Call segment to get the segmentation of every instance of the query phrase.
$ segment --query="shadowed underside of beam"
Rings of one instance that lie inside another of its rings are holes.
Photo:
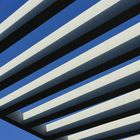
[[[43,57],[48,55],[59,49],[64,45],[65,45],[70,42],[82,35],[86,33],[92,29],[94,29],[105,22],[124,11],[136,4],[137,2],[132,3],[128,3],[124,0],[125,1],[113,1],[109,3],[104,4],[106,3],[103,1],[99,2],[88,9],[67,23],[62,26],[58,29],[31,47],[1,67],[1,80],[3,80],[31,64],[37,61]],[[120,10],[118,12],[118,8],[119,6]],[[120,7],[124,7],[125,4],[125,9]],[[103,5],[105,4],[106,6]]]
[[[92,48],[84,53],[65,63],[61,65],[55,69],[45,74],[31,82],[6,96],[1,99],[1,105],[3,106],[1,110],[6,109],[15,104],[19,102],[25,101],[27,99],[38,94],[44,90],[48,89],[56,85],[66,81],[66,80],[71,78],[82,73],[100,65],[105,62],[117,57],[122,54],[131,50],[139,47],[138,30],[140,26],[139,22],[131,27],[116,35],[100,44],[95,47]],[[131,31],[130,35],[126,37],[126,35],[130,33]],[[135,44],[132,48],[131,44],[132,45]]]
[[[79,47],[85,43],[95,38],[109,30],[114,27],[136,15],[139,13],[139,6],[137,5],[133,7],[122,13],[116,17],[114,17],[109,21],[96,28],[77,39],[71,42],[66,45],[63,46],[59,51],[55,51],[55,52],[49,55],[44,57],[38,61],[28,66],[24,69],[23,69],[9,77],[2,81],[2,83],[0,89],[1,90],[14,83],[25,77],[46,65],[50,63],[64,55],[75,49]]]
[[[18,9],[13,17],[13,18],[15,21],[17,20],[17,22],[13,23],[13,25],[9,26],[8,25],[8,24],[12,23],[9,21],[12,19],[8,19],[0,26],[4,26],[5,31],[3,31],[2,36],[1,34],[0,45],[3,47],[0,47],[0,52],[2,52],[9,48],[12,45],[22,38],[35,29],[46,21],[53,16],[70,4],[75,1],[73,0],[64,0],[66,1],[60,0],[41,0],[36,3],[37,6],[35,7],[31,6],[36,2],[29,0],[28,0],[27,4],[26,2],[23,8],[20,8],[19,12]],[[18,20],[18,19],[15,19],[18,17],[17,14],[25,13],[22,11],[26,11],[23,9],[27,9],[29,12]],[[8,27],[5,27],[5,22],[7,22],[7,26]],[[33,10],[30,9],[33,8]],[[29,8],[26,8],[27,7]],[[32,24],[33,23],[35,24]]]
[[[107,4],[106,0],[102,0],[96,2],[86,10],[32,46],[1,67],[1,79],[2,84],[0,90],[5,92],[6,88],[16,82],[31,74],[36,71],[40,72],[42,67],[47,68],[47,65],[64,56],[68,57],[70,53],[83,45],[87,45],[90,41],[95,39],[99,40],[101,35],[119,29],[119,33],[101,42],[89,49],[81,53],[48,72],[13,91],[0,99],[0,117],[4,120],[45,140],[77,140],[81,139],[86,140],[98,140],[131,139],[138,140],[140,129],[140,81],[138,77],[140,77],[140,39],[139,34],[140,23],[136,21],[130,26],[124,30],[120,29],[135,19],[139,18],[140,0],[135,1],[127,0],[111,0]],[[34,2],[34,0],[29,0],[2,23],[1,51],[5,50],[45,22],[74,1],[75,0],[45,0],[41,0]],[[40,105],[29,109],[27,105],[34,105],[35,101],[39,101]],[[50,95],[58,96],[44,103],[43,98],[49,99]],[[28,110],[21,111],[25,106]],[[61,95],[57,95],[59,91]],[[65,89],[70,88],[70,90]]]

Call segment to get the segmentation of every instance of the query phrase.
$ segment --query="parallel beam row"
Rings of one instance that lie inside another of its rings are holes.
[[[20,70],[24,68],[34,62],[35,62],[40,59],[45,55],[47,55],[55,51],[71,41],[94,28],[102,24],[113,17],[124,11],[130,7],[137,4],[138,2],[129,3],[129,2],[124,0],[124,1],[117,0],[115,1],[110,1],[110,3],[106,3],[105,1],[101,1],[91,7],[70,21],[40,41],[13,59],[3,66],[1,68],[1,79],[3,80],[8,77]],[[120,10],[118,12],[118,8],[119,6]],[[107,18],[102,18],[105,17]]]
[[[15,104],[20,101],[22,101],[28,98],[37,94],[47,88],[47,89],[54,86],[59,83],[63,82],[67,79],[76,76],[76,75],[88,70],[101,64],[111,59],[127,52],[134,49],[139,47],[139,38],[138,40],[140,23],[137,23],[137,24],[116,35],[93,48],[80,55],[58,67],[55,69],[45,74],[26,85],[20,88],[6,96],[2,98],[0,103],[3,108],[4,109],[5,109],[10,106]],[[131,46],[132,42],[136,44],[133,47]]]
[[[60,11],[73,2],[75,1],[73,0],[68,0],[64,1],[60,0],[39,0],[35,2],[32,0],[28,0],[28,1],[11,15],[4,21],[1,24],[1,31],[0,33],[2,34],[0,40],[1,41],[0,43],[2,47],[0,47],[0,52],[2,52],[9,48],[12,45],[29,33],[40,25],[47,20]],[[32,24],[33,23],[35,24]]]
[[[139,137],[140,125],[140,88],[140,80],[137,78],[140,77],[140,61],[138,56],[140,53],[140,42],[139,35],[140,23],[135,23],[135,24],[99,44],[73,58],[39,77],[5,96],[0,99],[0,117],[5,120],[41,138],[53,140],[54,139],[66,140],[93,139],[118,139],[122,138],[131,139],[135,139]],[[3,82],[1,89],[5,90],[5,88],[23,78],[72,51],[84,44],[98,37],[104,33],[137,15],[139,12],[140,1],[122,0],[111,0],[107,3],[105,0],[101,0],[41,40],[17,56],[1,67],[1,82]],[[2,36],[2,45],[4,45],[3,51],[37,27],[74,1],[74,0],[67,1],[57,0],[42,0],[35,2],[33,0],[29,0],[1,24],[2,28],[1,32]],[[65,91],[65,93],[27,111],[21,113],[21,109],[39,100],[55,94],[60,91],[77,83],[83,82],[89,78],[98,76],[97,74],[101,75],[100,77],[77,87],[69,91]],[[24,28],[31,25],[34,22],[45,15],[46,16],[26,32],[23,31]],[[13,36],[17,34],[20,30],[21,35],[12,40]],[[56,8],[53,12],[47,15],[45,13],[53,9]],[[33,70],[28,70],[34,66],[35,66]],[[131,11],[130,15],[127,14]]]
[[[78,133],[71,135],[67,136],[68,140],[73,140],[71,139],[75,140],[84,139],[82,140],[86,139],[91,140],[95,139],[99,139],[107,137],[121,133],[124,133],[133,131],[138,129],[140,124],[140,114],[136,114],[136,115],[131,116],[118,120],[104,124],[100,126],[95,127],[84,131],[82,131]]]
[[[54,52],[49,55],[45,56],[38,61],[35,62],[30,65],[19,71],[2,81],[2,83],[0,87],[0,91],[1,90],[14,83],[29,75],[38,70],[44,66],[45,66],[61,57],[66,54],[70,52],[91,40],[96,38],[98,37],[107,31],[117,26],[123,22],[127,21],[128,20],[139,13],[139,6],[137,5],[135,6],[134,6],[125,11],[114,17],[110,20],[101,25],[94,29],[84,34],[78,38],[65,45],[64,44],[62,48],[57,51]],[[126,56],[129,57],[131,57],[130,54]],[[26,28],[23,30],[26,31]],[[33,22],[37,23],[36,21]],[[19,30],[18,33],[20,32]],[[6,45],[1,45],[4,46]],[[13,36],[15,36],[14,34]],[[8,42],[7,40],[6,42]],[[131,54],[132,56],[132,53]]]

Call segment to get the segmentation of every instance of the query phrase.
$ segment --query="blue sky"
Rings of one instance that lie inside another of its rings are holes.
[[[0,140],[39,140],[41,139],[37,137],[19,128],[10,124],[10,123],[4,121],[0,119]]]
[[[18,127],[12,125],[7,122],[4,121],[0,119],[0,140],[40,140],[39,138],[19,128],[16,128]],[[11,14],[23,4],[28,0],[0,0],[0,24],[3,21]],[[2,57],[1,55],[1,60],[4,59],[6,60],[7,59],[7,55],[4,56],[6,57]],[[1,63],[3,63],[3,61],[0,62]]]
[[[72,4],[43,24],[26,36],[11,46],[11,47],[1,54],[1,60],[0,64],[1,66],[8,62],[10,60],[15,57],[23,51],[27,49],[52,32],[67,22],[92,5],[99,1],[100,0],[85,0],[87,1],[81,0],[77,0]],[[46,66],[30,75],[1,91],[0,97],[6,96],[8,94],[37,78],[42,75],[48,72],[58,66],[64,63],[74,57],[93,47],[114,35],[139,22],[140,18],[140,15],[133,18],[117,27],[112,30],[109,31],[103,35],[91,41],[72,52],[63,57],[56,61]],[[38,140],[40,139],[36,137],[2,120],[0,120],[0,140],[32,140]],[[139,59],[138,57],[111,69],[104,72],[96,76],[94,76],[88,79],[61,91],[52,96],[48,97],[33,104],[21,110],[23,111],[27,110],[35,106],[43,103],[51,99],[61,95],[68,91],[73,89],[86,83],[96,79],[110,72],[126,65],[135,61]],[[4,21],[7,17],[11,14],[23,4],[28,0],[0,0],[0,22]]]
[[[52,32],[56,29],[61,26],[68,21],[80,13],[85,10],[96,2],[99,0],[96,0],[93,2],[94,1],[89,0],[85,3],[83,0],[77,0],[77,1],[69,6],[61,12],[59,13],[51,19],[46,22],[32,32],[16,43],[11,46],[11,47],[1,54],[1,59],[0,63],[1,67],[3,65],[11,59],[13,58],[40,40],[47,35]],[[38,140],[40,139],[36,137],[27,132],[16,127],[0,119],[0,140]],[[6,19],[11,14],[23,4],[28,0],[0,0],[0,23]],[[16,84],[12,89],[18,88],[18,86]],[[5,92],[1,92],[2,95],[6,95]],[[10,91],[10,89],[8,89],[7,92],[8,94]],[[24,83],[22,80],[21,85],[25,84]],[[32,79],[30,78],[29,78],[30,80]],[[45,32],[44,30],[45,28]]]

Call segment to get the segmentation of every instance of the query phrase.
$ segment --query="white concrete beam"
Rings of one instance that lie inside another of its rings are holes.
[[[134,136],[128,137],[124,139],[120,139],[123,140],[139,140],[140,139],[140,135],[136,135]]]
[[[84,85],[60,96],[53,99],[30,110],[23,113],[23,120],[25,121],[29,119],[30,119],[30,121],[37,119],[44,116],[48,116],[49,115],[57,112],[67,108],[78,104],[84,101],[86,101],[92,98],[94,98],[100,96],[120,87],[121,86],[125,86],[125,83],[129,84],[129,83],[134,81],[134,78],[129,81],[127,77],[128,77],[138,72],[139,70],[140,61],[138,61],[136,62],[131,64],[115,71],[100,78]],[[126,79],[121,81],[120,80],[124,78]],[[99,91],[102,90],[102,92]],[[122,83],[124,84],[121,84]],[[115,88],[112,88],[113,87]]]
[[[64,45],[77,38],[83,34],[95,28],[100,25],[109,20],[115,16],[136,4],[137,2],[129,2],[125,0],[124,1],[116,0],[111,0],[107,4],[106,0],[102,0],[94,5],[64,25],[43,39],[13,59],[1,67],[1,80],[3,80],[8,77],[22,69],[34,62],[51,53],[60,48]],[[118,9],[119,6],[119,11]]]
[[[0,38],[1,40],[8,36],[9,34],[13,32],[18,28],[28,21],[35,16],[40,12],[42,11],[56,1],[57,0],[39,0],[35,1],[33,0],[29,0],[24,4],[12,14],[5,20],[0,24],[0,27],[1,31],[0,29],[1,38]]]
[[[95,127],[93,127],[93,128],[82,131],[68,136],[68,140],[75,140],[84,139],[88,138],[89,140],[100,138],[104,138],[106,136],[112,136],[116,134],[124,133],[125,132],[129,132],[138,128],[140,123],[140,114],[135,114],[137,115],[134,115],[124,118],[114,121],[108,123]]]
[[[104,119],[113,115],[111,114],[115,115],[137,108],[138,108],[138,100],[140,105],[140,89],[138,89],[133,91],[118,97],[112,99],[86,109],[79,112],[63,118],[61,119],[59,119],[50,123],[46,124],[46,130],[48,134],[54,134],[56,133],[65,131],[69,129],[84,125],[84,124],[93,123],[102,119]]]
[[[78,74],[83,72],[91,68],[91,67],[95,67],[111,59],[124,53],[134,49],[135,47],[139,47],[137,45],[131,46],[127,44],[127,42],[135,38],[139,35],[139,31],[140,23],[137,24],[116,35],[93,48],[78,56],[63,64],[49,72],[45,74],[31,82],[13,92],[6,96],[1,99],[0,104],[2,106],[9,106],[36,94],[42,91],[47,88],[49,88],[55,85],[64,81],[69,78],[73,77]],[[136,69],[129,72],[131,73],[131,74],[136,72],[138,67],[136,64],[140,62],[137,62],[133,64],[136,65]],[[126,74],[127,76],[126,72],[124,75],[122,73],[122,77]],[[123,45],[126,43],[127,45]]]

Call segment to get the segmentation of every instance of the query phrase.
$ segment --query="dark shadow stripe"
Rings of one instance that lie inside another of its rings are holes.
[[[122,139],[128,137],[140,134],[140,128],[138,129],[133,131],[120,134],[112,136],[113,137],[107,137],[99,140],[113,140]],[[126,139],[124,139],[124,140],[125,140]]]
[[[24,124],[29,126],[27,127],[33,127],[47,122],[55,119],[66,115],[79,110],[89,107],[94,105],[108,100],[122,95],[124,94],[132,91],[139,88],[140,86],[139,87],[140,82],[135,83],[133,84],[119,89],[108,93],[104,95],[98,96],[100,97],[93,98],[85,102],[83,102],[79,104],[73,106],[66,109],[64,109],[55,113],[52,114],[54,115],[49,115],[42,117],[41,117],[38,119],[28,123],[26,123]]]
[[[54,86],[39,93],[33,96],[23,100],[11,106],[6,109],[5,108],[2,112],[1,110],[1,114],[5,115],[17,110],[28,105],[37,101],[53,94],[68,87],[73,85],[90,77],[100,73],[112,67],[122,63],[139,55],[140,53],[140,49],[136,49],[134,50],[129,52],[123,55],[109,61],[101,65],[96,67],[74,77],[69,79],[68,80],[56,85],[57,86]]]
[[[64,46],[60,49],[49,55],[45,57],[27,67],[13,75],[3,81],[2,82],[1,87],[0,85],[0,90],[2,90],[12,84],[18,81],[32,73],[41,68],[44,66],[45,66],[57,59],[70,52],[74,50],[84,44],[93,39],[94,39],[104,33],[120,24],[128,20],[139,13],[140,12],[139,7],[140,5],[137,5],[121,14],[116,17],[115,17],[109,21],[103,24],[97,28],[87,33],[79,38]]]
[[[50,18],[66,7],[73,2],[75,1],[73,0],[59,0],[53,4],[49,7],[44,10],[39,14],[26,23],[15,31],[8,36],[3,40],[0,43],[0,52],[2,52],[7,49],[13,44],[25,36],[36,28],[42,24]]]
[[[56,139],[55,138],[64,136],[68,134],[70,134],[86,129],[100,125],[108,122],[111,121],[132,115],[133,115],[139,112],[139,109],[137,109],[132,111],[131,111],[120,114],[116,116],[109,117],[109,118],[98,121],[96,123],[92,124],[91,123],[89,124],[83,125],[85,126],[75,128],[71,130],[66,131],[62,133],[57,134],[52,136],[47,137],[47,138],[42,135],[39,133],[38,133],[30,128],[29,129],[30,125],[26,124],[28,125],[23,125],[18,123],[11,119],[5,116],[0,118],[24,130],[41,138],[45,140],[45,139],[47,140],[51,139],[50,140]],[[128,86],[119,90],[114,92],[115,95],[116,93],[120,92],[120,94],[118,96],[122,94],[124,94],[124,92],[132,91],[133,90],[139,87],[139,83],[135,83],[137,84],[134,84],[130,86]],[[116,135],[118,136],[114,136],[111,138],[122,138],[133,135],[137,134],[139,133],[128,133],[131,135],[122,134]],[[54,119],[55,119],[55,117],[60,117],[55,114],[51,117]],[[100,98],[96,103],[103,101],[104,100],[103,97],[100,101]],[[111,96],[112,99],[112,95],[108,95]],[[115,140],[117,139],[113,139],[111,140]],[[104,139],[107,140],[109,139]],[[62,113],[61,115],[63,115]],[[54,118],[53,117],[54,115]],[[47,121],[47,118],[46,119]]]
[[[85,125],[78,127],[76,127],[72,129],[65,131],[62,132],[57,134],[53,134],[52,136],[47,136],[49,137],[46,136],[47,139],[51,140],[61,137],[75,133],[77,133],[77,132],[92,128],[97,126],[102,125],[109,122],[124,118],[125,117],[126,117],[139,113],[140,108],[136,109],[132,111],[130,111],[116,115],[112,115],[112,116],[105,119],[100,120],[95,122],[91,122]]]

